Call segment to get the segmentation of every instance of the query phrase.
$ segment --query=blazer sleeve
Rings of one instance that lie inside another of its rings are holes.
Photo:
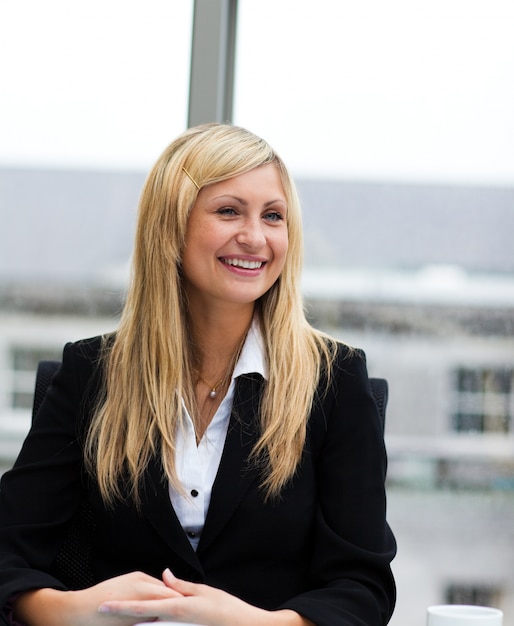
[[[78,428],[79,410],[86,385],[80,381],[78,361],[85,362],[83,349],[76,344],[69,344],[64,351],[62,364],[55,376],[12,469],[2,476],[0,491],[0,608],[4,611],[9,600],[17,594],[30,589],[49,587],[57,589],[66,589],[60,580],[51,575],[53,562],[64,539],[67,527],[79,505],[82,481],[82,447]]]
[[[320,388],[320,400],[313,409],[310,422],[311,453],[317,460],[318,503],[311,573],[314,583],[310,590],[286,602],[282,607],[293,609],[320,626],[378,626],[387,624],[392,614],[396,596],[394,579],[389,565],[396,552],[396,541],[386,521],[386,498],[385,493],[386,457],[382,425],[372,396],[363,353],[358,351],[348,354],[344,350],[337,362],[329,392],[325,396]]]

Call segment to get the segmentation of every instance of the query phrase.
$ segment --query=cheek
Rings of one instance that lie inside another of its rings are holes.
[[[200,259],[207,258],[208,253],[215,248],[216,232],[214,229],[209,229],[205,227],[201,227],[188,234],[186,238],[185,254],[186,252],[190,258],[194,258],[198,262]]]
[[[203,268],[205,260],[208,256],[205,249],[205,242],[200,238],[196,236],[190,236],[186,241],[182,258],[182,267],[184,275],[186,279],[192,279],[203,272],[205,268]]]
[[[275,256],[277,260],[279,260],[281,267],[283,267],[285,263],[286,258],[289,247],[287,234],[277,239],[275,246]]]

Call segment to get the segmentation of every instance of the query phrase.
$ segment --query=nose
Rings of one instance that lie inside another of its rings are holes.
[[[262,223],[260,219],[247,219],[241,226],[241,228],[236,235],[236,239],[237,243],[249,249],[257,250],[263,247],[266,243],[266,239]]]

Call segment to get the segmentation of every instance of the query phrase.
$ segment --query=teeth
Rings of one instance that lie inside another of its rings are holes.
[[[224,262],[229,265],[240,267],[246,269],[256,269],[260,268],[263,264],[262,262],[245,260],[241,259],[224,259]]]

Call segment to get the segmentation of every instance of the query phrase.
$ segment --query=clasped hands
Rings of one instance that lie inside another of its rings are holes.
[[[253,606],[222,590],[202,584],[193,583],[176,578],[168,568],[163,573],[161,581],[141,573],[128,574],[119,578],[129,578],[139,589],[135,599],[115,599],[116,591],[112,589],[109,595],[114,599],[102,601],[97,611],[104,616],[135,618],[139,621],[171,621],[192,623],[207,626],[279,626],[312,624],[293,611],[288,610],[268,611]],[[130,621],[131,625],[137,621]],[[125,592],[121,597],[126,596]]]
[[[21,594],[15,602],[15,618],[20,622],[34,626],[130,626],[145,621],[160,621],[183,622],[205,626],[314,626],[313,623],[291,610],[268,611],[254,606],[222,590],[203,584],[198,584],[178,579],[168,569],[163,572],[162,580],[141,572],[134,572],[111,578],[83,590],[63,591],[47,588],[36,589]]]

